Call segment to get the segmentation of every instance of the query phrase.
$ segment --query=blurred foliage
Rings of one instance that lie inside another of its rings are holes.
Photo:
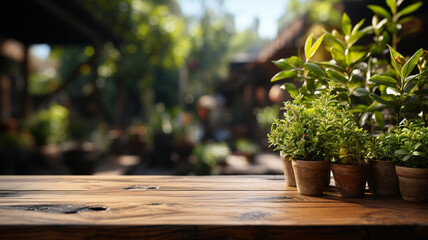
[[[326,0],[322,1],[312,0],[289,0],[285,14],[278,20],[278,29],[281,30],[295,19],[304,15],[307,15],[312,22],[321,23],[328,25],[336,25],[340,23],[341,13],[333,6],[340,1],[338,0]]]
[[[28,124],[30,131],[34,139],[35,146],[42,146],[46,144],[55,143],[59,143],[65,141],[67,138],[68,110],[62,106],[57,104],[51,104],[48,109],[39,111],[30,118]]]
[[[241,138],[236,141],[236,147],[237,151],[245,155],[250,156],[254,155],[260,151],[260,146],[249,139]]]
[[[193,154],[195,155],[197,160],[195,164],[195,169],[198,174],[210,174],[215,166],[220,162],[224,162],[227,156],[231,154],[230,148],[226,142],[221,142],[217,143],[211,142],[213,143],[201,144],[197,145],[193,150]]]
[[[226,12],[220,3],[218,3],[220,11],[215,11],[211,9],[205,8],[202,18],[198,21],[189,21],[188,25],[192,26],[190,31],[192,47],[188,61],[189,75],[189,82],[185,93],[193,96],[194,100],[205,94],[212,94],[217,83],[218,83],[228,75],[228,59],[229,43],[231,38],[235,32],[233,15]]]
[[[101,90],[102,108],[107,121],[112,121],[118,108],[123,111],[122,119],[128,125],[134,116],[139,116],[147,120],[155,101],[163,102],[168,106],[177,104],[178,73],[190,51],[190,40],[186,33],[186,27],[185,22],[180,14],[177,2],[173,0],[163,1],[148,1],[126,0],[104,1],[96,0],[94,1],[77,1],[92,14],[94,18],[103,23],[112,30],[115,35],[121,38],[121,42],[116,45],[107,42],[99,49],[101,54],[100,65],[96,70],[98,75],[95,86]],[[61,67],[58,74],[62,82],[76,68],[80,68],[80,76],[67,87],[67,93],[71,101],[81,105],[90,99],[95,89],[91,81],[94,71],[92,64],[88,61],[94,54],[96,50],[93,46],[77,47],[57,47],[52,50],[51,57],[60,57]],[[117,104],[126,104],[132,102],[129,107],[117,106]]]
[[[0,136],[0,150],[3,151],[19,151],[29,149],[31,145],[31,137],[27,134],[20,133],[14,132],[8,132],[10,133],[2,134]]]
[[[280,111],[280,107],[277,105],[272,105],[274,106],[269,106],[262,108],[256,108],[255,107],[254,112],[256,115],[257,122],[258,124],[262,129],[269,130],[271,125],[274,121],[275,118],[277,118]]]

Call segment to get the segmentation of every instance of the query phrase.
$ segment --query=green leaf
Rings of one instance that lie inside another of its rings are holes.
[[[299,93],[297,88],[294,84],[290,83],[284,83],[286,84],[282,85],[282,88],[288,91],[288,92],[293,99],[297,97]]]
[[[411,158],[411,155],[407,155],[405,156],[404,156],[402,160],[405,161],[406,161]]]
[[[350,49],[349,51],[348,49],[345,53],[345,62],[347,67],[351,66],[352,64],[352,57]]]
[[[343,73],[347,72],[346,71],[345,68],[342,67],[334,63],[334,64],[327,62],[318,62],[317,64],[322,66],[326,69],[331,69],[338,72]]]
[[[295,77],[297,76],[297,72],[295,71],[289,71],[285,70],[283,71],[282,71],[278,73],[272,77],[271,82],[273,82],[284,79],[289,78]]]
[[[376,5],[368,5],[366,6],[376,14],[385,18],[389,20],[393,19],[392,18],[391,14],[385,9],[383,7]]]
[[[401,74],[403,78],[405,78],[410,75],[414,68],[417,64],[419,60],[419,59],[423,53],[423,49],[421,48],[406,62],[401,70]]]
[[[423,145],[421,144],[423,143],[419,142],[418,143],[414,145],[413,149],[415,149],[415,150],[419,148],[419,147]]]
[[[388,47],[390,51],[391,63],[396,71],[400,74],[401,77],[401,68],[399,64],[397,62],[396,57],[399,57],[404,58],[404,57],[389,45],[388,46]]]
[[[309,92],[313,94],[315,92],[316,88],[314,79],[306,78],[305,80],[306,86]]]
[[[360,118],[359,123],[360,126],[366,125],[365,124],[367,121],[370,115],[370,113],[368,112],[366,112],[364,113],[363,114]]]
[[[386,100],[375,94],[371,93],[370,95],[376,102],[387,105],[390,105],[391,103],[390,101]]]
[[[390,9],[393,14],[395,14],[397,10],[396,1],[397,0],[386,0],[386,2]]]
[[[415,156],[420,156],[426,158],[427,156],[428,155],[422,152],[416,151],[415,151],[411,154]]]
[[[360,62],[362,60],[367,56],[367,53],[366,52],[358,51],[349,51],[350,61],[350,65],[352,64],[356,64]]]
[[[353,113],[358,112],[366,112],[367,108],[367,105],[360,104],[356,106],[355,107],[354,105],[350,111],[351,112]]]
[[[297,66],[302,66],[304,62],[303,63],[302,59],[296,56],[293,56],[287,59],[290,63],[291,63]]]
[[[325,37],[326,43],[326,44],[335,49],[344,52],[346,48],[346,47],[343,42],[338,39],[335,37],[330,33],[326,33]]]
[[[325,77],[326,75],[323,69],[316,64],[312,63],[305,63],[304,65],[307,70],[308,70],[316,76],[319,77]]]
[[[383,115],[378,111],[375,111],[374,114],[376,123],[381,129],[385,127],[384,126],[385,123]]]
[[[412,13],[417,10],[422,6],[422,0],[421,2],[417,2],[406,7],[400,11],[399,11],[398,15],[402,16]]]
[[[313,33],[311,33],[309,37],[306,40],[304,48],[306,61],[310,59],[310,52],[312,44],[313,37]]]
[[[395,153],[395,154],[400,155],[407,155],[408,153],[409,152],[403,149],[398,149],[400,150],[396,150]]]
[[[384,76],[376,75],[378,76],[374,76],[368,80],[378,85],[383,85],[394,88],[397,88],[397,80],[396,80],[393,78],[388,76]]]
[[[281,60],[272,61],[276,66],[284,70],[290,70],[296,68],[286,59],[279,59]]]
[[[342,83],[347,84],[348,81],[346,77],[342,74],[336,71],[331,69],[327,69],[326,71],[329,77],[332,78],[337,81]]]
[[[411,79],[410,81],[406,82],[404,88],[403,93],[410,93],[413,88],[417,85],[418,81],[415,79]]]
[[[362,88],[358,88],[354,90],[353,95],[354,95],[358,97],[369,96],[370,92],[366,89]]]
[[[359,20],[361,21],[357,23],[353,28],[351,32],[351,36],[352,35],[356,34],[362,25],[364,24],[365,20],[366,19],[361,19],[363,20]]]
[[[382,106],[384,105],[377,103],[379,102],[374,101],[371,105],[367,107],[366,111],[369,112],[373,112],[374,110],[378,110],[384,107]]]
[[[359,39],[368,34],[372,32],[373,31],[373,27],[371,26],[369,26],[363,29],[364,30],[359,31],[354,34],[352,34],[349,40],[349,44],[352,45],[356,43]]]
[[[344,53],[342,53],[342,52],[335,49],[332,49],[331,52],[332,57],[339,65],[340,66],[345,68],[347,67]]]
[[[351,21],[349,17],[345,12],[342,17],[342,30],[345,35],[349,35],[351,34],[352,24],[351,26]]]
[[[309,60],[316,52],[320,46],[325,36],[325,34],[322,34],[324,35],[320,36],[310,49],[309,54],[309,58],[306,59]]]
[[[370,55],[370,57],[367,64],[366,79],[370,79],[372,75],[372,58]]]

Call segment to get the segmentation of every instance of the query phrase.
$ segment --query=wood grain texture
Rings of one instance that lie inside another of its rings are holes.
[[[368,193],[361,199],[345,199],[338,196],[332,186],[326,190],[324,195],[315,197],[299,195],[294,187],[287,187],[282,176],[208,176],[204,177],[188,176],[54,176],[0,176],[0,239],[148,239],[285,239],[327,239],[428,239],[428,204],[405,203],[400,197],[376,197]]]

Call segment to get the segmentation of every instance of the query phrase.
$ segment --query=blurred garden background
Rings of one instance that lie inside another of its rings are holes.
[[[179,175],[234,174],[282,174],[282,164],[277,153],[269,148],[266,136],[275,117],[279,116],[281,103],[291,98],[278,84],[269,81],[278,70],[271,61],[297,54],[303,47],[304,41],[310,33],[320,36],[324,31],[339,28],[342,12],[347,12],[353,22],[366,16],[366,25],[370,24],[372,14],[366,5],[372,3],[383,5],[383,1],[356,0],[352,1],[327,0],[323,1],[307,0],[253,0],[249,1],[229,0],[63,0],[8,0],[2,2],[0,34],[0,174],[175,174]],[[423,30],[427,25],[427,3],[402,28],[412,28],[411,34],[398,45],[407,47],[399,52],[406,54],[412,53],[419,47],[427,48],[427,37]],[[326,51],[318,51],[316,58],[330,59]]]

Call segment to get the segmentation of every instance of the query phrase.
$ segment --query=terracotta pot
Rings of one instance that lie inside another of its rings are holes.
[[[402,197],[405,201],[416,202],[428,202],[428,168],[410,168],[406,167],[396,166],[396,170],[398,177],[399,181],[399,185]]]
[[[368,171],[368,165],[353,165],[335,164],[331,164],[331,169],[333,173],[334,178],[336,187],[336,191],[337,191],[339,195],[345,198],[360,198],[364,196],[365,188],[367,179]]]
[[[369,168],[368,183],[369,189],[372,194],[380,196],[395,196],[400,194],[397,174],[395,168],[395,163],[391,161],[371,161],[369,164]]]
[[[293,160],[292,164],[295,175],[297,188],[299,194],[306,195],[321,195],[326,186],[327,178],[327,174],[330,170],[330,162],[326,161],[311,161]]]
[[[284,177],[287,185],[289,186],[296,187],[296,184],[295,177],[293,169],[292,164],[288,156],[286,156],[281,152],[280,154],[283,165],[284,173]]]

